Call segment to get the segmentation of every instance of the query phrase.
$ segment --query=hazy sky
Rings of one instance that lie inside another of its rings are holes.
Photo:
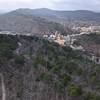
[[[48,8],[62,10],[89,10],[100,11],[100,0],[0,0],[0,11],[7,11],[16,9],[21,8],[33,8],[31,9],[38,8]]]

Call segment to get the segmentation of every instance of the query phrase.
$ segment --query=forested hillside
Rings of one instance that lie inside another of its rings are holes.
[[[93,62],[88,59],[86,53],[79,51],[73,51],[71,48],[67,47],[62,47],[59,45],[55,43],[51,43],[48,41],[41,38],[35,37],[29,36],[31,37],[23,36],[0,35],[0,74],[2,74],[4,79],[5,92],[7,100],[100,100],[100,66]],[[1,98],[2,91],[1,86],[2,88],[1,80],[0,78],[0,96]]]
[[[77,43],[82,45],[88,52],[93,53],[98,56],[100,56],[100,34],[98,33],[93,33],[89,34],[88,35],[86,34],[82,36],[77,39],[76,43],[77,45]]]

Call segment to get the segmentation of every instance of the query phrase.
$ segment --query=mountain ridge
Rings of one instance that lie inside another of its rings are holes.
[[[65,33],[66,27],[71,26],[69,25],[77,26],[81,26],[79,27],[86,25],[100,25],[100,13],[97,13],[92,11],[84,10],[68,11],[60,11],[48,9],[47,8],[37,9],[19,8],[21,9],[17,9],[7,13],[0,15],[0,30],[7,31],[9,31],[21,33],[32,33],[32,34],[36,33],[49,32],[53,32],[57,31],[61,33]]]
[[[93,24],[97,25],[95,24],[100,24],[100,20],[99,22],[100,18],[100,13],[92,11],[86,10],[82,10],[68,11],[53,10],[45,8],[40,9],[42,8],[38,9],[30,9],[24,8],[26,9],[21,8],[13,11],[14,12],[16,12],[30,15],[34,16],[38,17],[37,16],[45,18],[48,20],[60,23],[66,23],[68,22],[77,24],[75,23],[80,23],[84,24],[83,23],[89,24]]]
[[[36,33],[38,34],[42,32],[53,32],[57,31],[62,32],[59,30],[64,30],[62,26],[62,25],[59,24],[51,21],[49,21],[46,19],[38,16],[38,17],[30,15],[31,14],[25,14],[14,11],[7,13],[0,16],[0,30],[5,31],[9,31],[21,33],[32,33],[32,34]]]

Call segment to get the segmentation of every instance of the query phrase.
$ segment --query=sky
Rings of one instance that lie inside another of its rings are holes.
[[[0,11],[7,11],[14,10],[20,8],[29,8],[33,9],[40,8],[48,8],[58,10],[89,10],[96,11],[100,11],[100,0],[0,0]]]

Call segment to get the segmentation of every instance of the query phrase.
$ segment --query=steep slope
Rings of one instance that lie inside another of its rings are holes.
[[[53,43],[51,43],[41,38],[35,37],[20,36],[0,35],[0,73],[2,74],[4,82],[7,100],[82,100],[83,97],[83,100],[100,100],[100,65],[97,65],[86,58],[86,55],[82,52],[73,51],[71,48],[67,47],[62,47],[57,44]],[[1,94],[1,86],[0,84],[0,96]],[[0,83],[1,85],[1,81],[0,79]]]
[[[22,13],[15,12],[11,12],[0,16],[0,30],[6,31],[10,31],[22,33],[31,33],[38,34],[44,32],[53,32],[58,31],[62,33],[64,32],[64,28],[60,24],[49,21],[43,18],[37,17],[31,16],[33,15],[28,15],[28,14],[26,15]]]

